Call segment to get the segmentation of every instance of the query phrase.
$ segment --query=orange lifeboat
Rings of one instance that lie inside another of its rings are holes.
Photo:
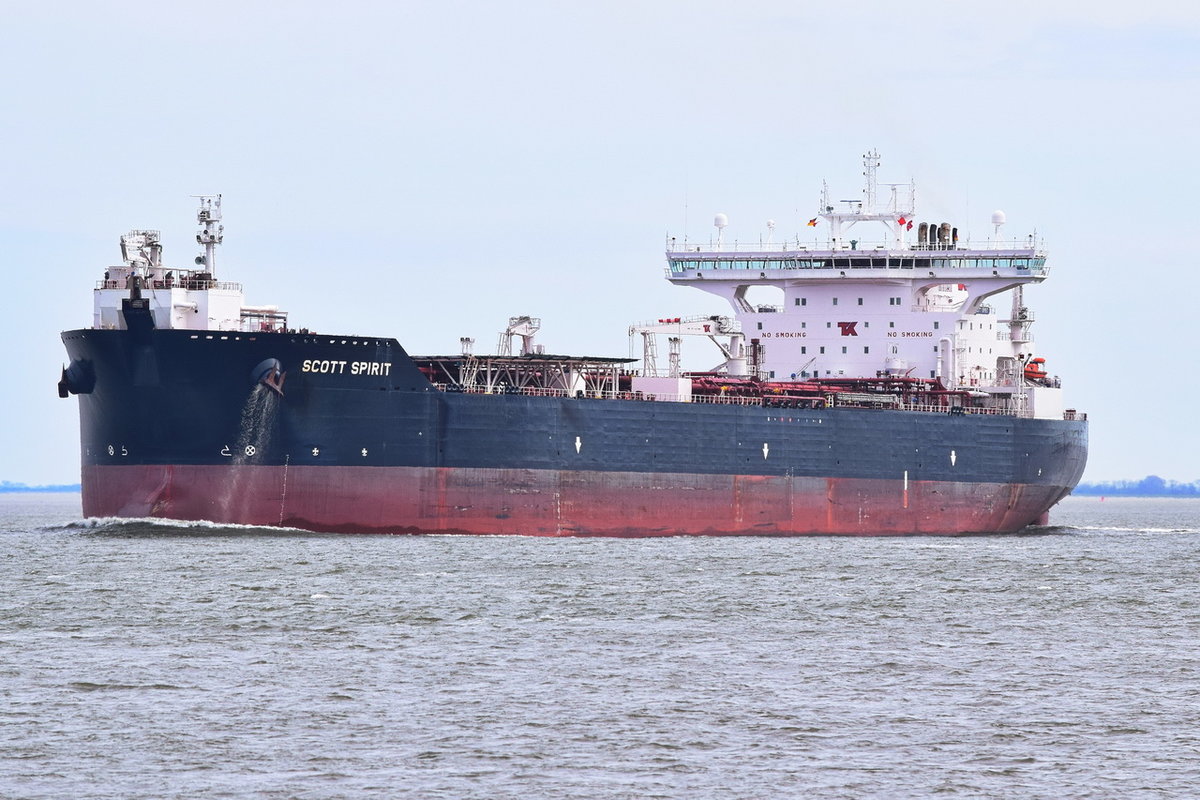
[[[1024,377],[1029,380],[1042,381],[1047,378],[1047,373],[1044,368],[1045,358],[1038,357],[1030,360],[1026,365],[1024,369]]]

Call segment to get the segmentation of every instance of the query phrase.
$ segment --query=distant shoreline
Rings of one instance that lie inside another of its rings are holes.
[[[4,482],[0,482],[0,494],[15,493],[81,493],[81,485],[77,483],[75,484],[28,486],[23,484]]]
[[[1200,481],[1185,483],[1164,479],[1154,474],[1137,481],[1117,481],[1090,483],[1080,483],[1072,493],[1077,496],[1148,497],[1172,497],[1193,498],[1200,497]]]
[[[1080,491],[1076,490],[1069,495],[1071,497],[1084,498],[1115,499],[1125,498],[1140,499],[1200,499],[1200,494],[1172,494],[1168,493],[1158,494],[1148,494],[1121,492],[1090,491]]]

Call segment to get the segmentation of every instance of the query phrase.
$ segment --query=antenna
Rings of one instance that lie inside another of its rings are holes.
[[[683,238],[686,246],[688,232],[689,195],[689,187],[690,185],[688,171],[685,167],[685,182],[683,200]]]
[[[768,219],[766,225],[768,231],[767,244],[773,244],[773,239],[776,223],[774,219]]]
[[[880,157],[878,152],[874,149],[863,155],[864,161],[864,175],[866,179],[864,191],[864,205],[867,214],[875,214],[876,191],[877,187],[876,176],[876,171],[880,164]]]

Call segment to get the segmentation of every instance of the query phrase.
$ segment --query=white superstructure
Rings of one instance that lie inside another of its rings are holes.
[[[94,291],[94,327],[101,329],[125,329],[127,323],[122,311],[124,304],[134,298],[148,306],[156,328],[220,331],[281,331],[287,328],[287,315],[274,306],[246,306],[241,283],[216,280],[215,272],[215,245],[222,243],[221,196],[201,196],[197,217],[201,227],[196,236],[196,242],[204,247],[204,253],[195,258],[195,270],[164,266],[159,230],[135,230],[121,237],[122,265],[108,267]]]
[[[818,213],[807,225],[825,230],[825,241],[774,243],[742,245],[724,240],[725,214],[718,215],[716,243],[667,242],[668,280],[720,296],[730,304],[745,342],[731,340],[721,370],[731,375],[750,373],[770,382],[894,376],[941,379],[947,388],[983,393],[994,408],[1041,417],[1059,417],[1063,411],[1058,380],[1045,374],[1043,360],[1034,361],[1031,313],[1023,302],[1022,287],[1046,279],[1045,252],[1035,234],[1015,242],[1001,239],[1004,212],[993,213],[994,235],[980,247],[963,240],[954,226],[943,222],[917,222],[913,184],[891,184],[881,205],[876,177],[879,156],[873,151],[864,156],[866,183],[861,200],[832,202],[827,189],[822,191]],[[678,335],[669,320],[658,323],[630,328],[647,336],[645,372],[654,375],[652,334]],[[881,242],[856,238],[859,223],[874,223],[886,232]],[[763,303],[758,296],[767,291],[775,296]],[[1006,291],[1012,298],[995,304]]]

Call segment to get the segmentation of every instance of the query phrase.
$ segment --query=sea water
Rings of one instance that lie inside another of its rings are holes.
[[[0,798],[904,798],[1176,798],[1200,796],[1200,501],[1070,498],[1032,535],[947,538],[688,538],[621,540],[320,535],[196,524],[80,519],[78,495],[5,495],[0,507]]]

